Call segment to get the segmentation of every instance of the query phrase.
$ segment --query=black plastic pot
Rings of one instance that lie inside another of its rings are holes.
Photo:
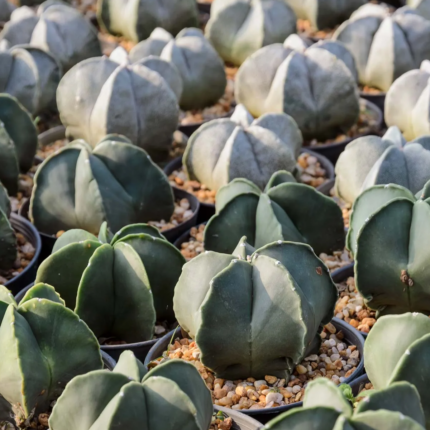
[[[364,339],[358,331],[348,324],[337,318],[333,318],[332,323],[338,330],[342,330],[345,336],[344,341],[348,344],[356,345],[360,353],[360,362],[355,372],[343,382],[349,384],[363,374],[364,368]],[[263,424],[274,418],[277,415],[303,405],[301,401],[294,404],[267,409],[241,410],[241,413],[253,417]],[[181,337],[181,331],[179,327],[174,331],[172,331],[157,341],[153,348],[149,352],[145,360],[144,364],[147,365],[152,361],[162,356],[163,352],[167,350],[172,338],[176,336]]]
[[[181,246],[184,242],[188,242],[189,241],[191,236],[190,231],[191,229],[184,233],[174,242],[174,246],[180,250],[181,250]],[[200,225],[206,225],[206,222],[205,222],[197,225],[196,224],[196,228],[200,227]]]
[[[225,413],[229,417],[233,418],[233,425],[232,430],[257,430],[262,428],[261,423],[253,418],[249,417],[242,413],[234,410],[215,405],[214,406],[214,411],[221,411]]]
[[[14,230],[24,235],[26,239],[30,242],[35,249],[35,254],[29,265],[18,275],[12,279],[8,281],[5,285],[12,293],[14,295],[18,293],[30,283],[34,281],[42,248],[41,239],[37,229],[26,219],[19,215],[12,213],[10,220],[12,226]]]
[[[375,134],[374,129],[373,131],[366,133],[361,134],[353,138],[349,138],[344,140],[340,142],[329,144],[314,146],[310,148],[313,151],[325,156],[327,158],[334,164],[336,164],[338,158],[345,148],[347,144],[356,139],[360,137],[368,135]],[[383,120],[383,116],[382,112],[378,106],[372,102],[366,99],[361,99],[364,104],[368,110],[372,111],[375,115],[377,126],[378,131],[382,128]]]
[[[209,14],[210,16],[211,7],[211,3],[201,2],[198,1],[197,4],[199,12],[205,14]]]
[[[102,350],[101,349],[102,361],[103,359],[104,369],[106,369],[112,371],[116,365],[116,360],[115,360],[108,354]]]
[[[370,102],[377,106],[380,110],[382,114],[383,120],[384,118],[384,109],[385,103],[386,93],[375,94],[371,94],[363,92],[360,92],[360,98],[365,99]]]
[[[367,374],[364,374],[349,384],[351,386],[352,390],[354,396],[356,396],[362,391],[365,386],[365,384],[369,383],[370,381]]]

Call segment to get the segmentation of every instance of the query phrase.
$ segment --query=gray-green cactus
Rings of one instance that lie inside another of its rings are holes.
[[[10,195],[16,195],[18,188],[19,172],[27,172],[32,166],[38,143],[36,129],[29,114],[23,106],[13,97],[8,94],[0,94],[0,181],[6,188]]]
[[[314,29],[331,29],[348,19],[353,12],[361,6],[368,0],[287,0],[285,1],[291,6],[295,12],[298,18],[308,20]]]
[[[38,270],[35,283],[51,284],[65,301],[66,306],[74,310],[89,326],[98,338],[114,338],[128,342],[138,342],[153,339],[155,320],[172,322],[175,320],[173,310],[173,292],[185,260],[181,253],[162,236],[157,229],[145,224],[134,224],[123,228],[113,236],[109,234],[106,225],[102,226],[101,232],[98,238],[83,230],[71,230],[63,234],[57,241],[53,250],[53,254],[42,263]],[[169,270],[164,269],[168,261]]]
[[[112,133],[122,134],[130,139],[132,143],[148,151],[151,156],[158,157],[167,153],[172,144],[173,132],[177,129],[179,112],[177,97],[161,74],[142,64],[122,65],[105,57],[99,57],[86,60],[76,65],[62,79],[57,90],[57,102],[60,115],[68,136],[84,139],[94,147],[105,135]],[[172,67],[168,62],[166,67]]]
[[[0,0],[0,22],[6,22],[10,19],[11,13],[12,13],[14,9],[14,5],[7,0]]]
[[[201,254],[184,265],[181,276],[175,289],[174,302],[175,314],[180,325],[197,343],[200,349],[202,363],[221,377],[234,380],[250,377],[260,378],[268,374],[288,378],[295,367],[305,355],[313,341],[318,337],[323,325],[331,320],[338,293],[324,264],[314,253],[310,246],[292,242],[275,242],[254,251],[243,237],[232,255],[209,252]]]
[[[424,17],[425,19],[430,20],[430,1],[428,0],[407,0],[406,3],[409,7],[417,11],[417,13]]]
[[[23,428],[34,415],[47,412],[51,402],[57,399],[68,382],[76,376],[95,370],[102,369],[102,360],[97,339],[85,323],[74,313],[66,308],[51,286],[41,285],[32,288],[40,291],[30,290],[18,306],[7,289],[0,286],[0,348],[2,352],[0,363],[0,420],[6,419]],[[49,298],[38,298],[39,294]]]
[[[28,7],[24,6],[14,11],[10,20],[0,34],[0,46],[4,48],[10,48],[17,45],[26,44],[45,50],[54,56],[61,65],[62,69],[66,71],[79,62],[85,59],[101,55],[101,48],[96,29],[81,13],[71,6],[63,2],[48,0],[39,7],[37,13]]]
[[[183,163],[189,178],[205,184],[210,189],[217,191],[235,178],[244,178],[250,180],[263,190],[273,173],[281,169],[294,172],[302,143],[302,135],[294,119],[285,114],[266,114],[255,121],[242,105],[238,105],[231,119],[221,119],[213,120],[201,126],[190,138],[183,159]]]
[[[245,179],[236,179],[220,189],[216,197],[216,213],[209,221],[205,229],[205,248],[216,252],[231,253],[235,248],[238,241],[242,236],[246,236],[250,244],[258,248],[277,240],[284,240],[309,244],[318,256],[321,253],[330,253],[343,248],[344,240],[344,229],[341,211],[338,205],[330,198],[320,193],[310,186],[296,183],[292,175],[284,170],[274,173],[263,192],[253,183]]]
[[[430,37],[430,22],[407,8],[402,8],[391,14],[388,6],[372,4],[366,4],[357,10],[350,19],[341,25],[334,35],[334,39],[344,43],[354,56],[358,70],[361,84],[377,88],[386,92],[397,78],[409,71],[419,67],[422,61],[430,58],[430,45],[426,42]]]
[[[430,392],[428,388],[430,383],[430,377],[427,370],[430,364],[430,320],[428,316],[417,313],[406,313],[402,315],[380,317],[371,330],[365,343],[364,352],[365,367],[370,380],[375,389],[382,389],[389,388],[399,382],[404,381],[415,386],[420,396],[425,416],[426,429],[430,428]]]
[[[370,308],[378,310],[380,315],[418,311],[430,314],[430,303],[429,276],[424,262],[428,259],[428,248],[430,217],[430,183],[427,183],[418,200],[414,196],[408,189],[394,184],[374,186],[363,192],[356,200],[353,207],[347,239],[347,248],[354,254],[356,286]]]
[[[430,87],[429,83],[430,75],[430,61],[424,61],[421,65],[420,69],[413,70],[406,73],[394,82],[387,94],[385,104],[385,120],[388,126],[397,126],[408,140],[412,140],[426,134],[430,134],[430,122],[428,114],[428,106],[430,98]]]
[[[151,55],[159,56],[177,67],[183,83],[183,89],[179,104],[183,110],[201,109],[213,104],[221,98],[224,93],[227,82],[223,62],[214,49],[204,36],[201,30],[194,28],[188,28],[181,31],[174,39],[168,32],[158,27],[151,34],[149,38],[136,45],[130,52],[131,61],[136,62]]]
[[[197,5],[195,0],[166,0],[162,2],[155,2],[152,0],[133,0],[129,1],[119,0],[98,0],[97,10],[99,24],[107,30],[111,34],[123,36],[127,39],[137,43],[142,40],[147,39],[155,28],[160,27],[175,35],[185,28],[198,26],[198,14]]]
[[[395,383],[384,389],[368,393],[354,410],[339,388],[332,382],[324,378],[320,378],[311,382],[307,385],[303,403],[303,407],[284,413],[267,424],[262,430],[296,430],[303,429],[324,430],[425,430],[425,425],[424,415],[417,389],[412,385],[406,382]]]
[[[360,108],[354,73],[355,68],[352,56],[345,47],[338,43],[330,41],[320,42],[308,48],[306,42],[302,41],[296,34],[286,39],[284,44],[278,43],[260,49],[247,59],[240,68],[236,77],[235,97],[238,102],[244,104],[255,118],[267,112],[286,113],[295,119],[305,140],[313,139],[326,140],[348,130],[357,122]]]
[[[51,430],[110,430],[127,428],[132,429],[171,430],[177,429],[198,430],[207,430],[210,426],[213,410],[210,392],[206,387],[199,373],[193,365],[182,360],[172,360],[158,366],[147,373],[141,362],[135,358],[131,351],[124,351],[121,356],[113,372],[96,371],[77,377],[71,381],[54,407],[49,423]]]
[[[173,193],[166,176],[151,160],[145,151],[133,145],[123,136],[109,135],[93,149],[82,140],[75,141],[46,159],[36,172],[30,205],[30,218],[37,228],[43,233],[54,235],[59,231],[80,228],[97,235],[104,220],[112,230],[116,231],[129,224],[165,219],[170,219],[174,209],[174,200]]]
[[[9,94],[17,98],[18,100],[31,114],[36,115],[48,111],[52,111],[56,109],[56,92],[61,76],[61,70],[59,65],[53,56],[47,52],[29,45],[23,45],[13,48],[8,51],[0,52],[0,66],[1,70],[0,79],[0,92]]]
[[[290,35],[296,32],[296,16],[294,12],[285,0],[216,0],[212,3],[211,16],[205,30],[206,36],[224,60],[233,64],[239,66],[251,55],[262,47],[275,43],[281,42]]]
[[[17,257],[17,246],[15,233],[9,221],[11,209],[10,203],[7,192],[0,182],[0,244],[1,242],[0,251],[0,269],[4,269],[7,270],[13,267],[14,264]],[[0,323],[1,321],[1,309],[0,311]]]
[[[423,136],[409,143],[404,139],[399,129],[395,126],[389,129],[382,138],[375,136],[368,136],[359,138],[348,144],[336,163],[336,194],[347,202],[353,203],[358,196],[366,189],[372,186],[392,183],[400,185],[408,189],[414,194],[420,191],[430,178],[430,136]]]

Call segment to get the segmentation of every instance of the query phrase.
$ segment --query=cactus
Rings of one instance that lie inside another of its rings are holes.
[[[205,30],[206,36],[224,60],[234,65],[239,66],[251,55],[262,47],[275,43],[281,42],[290,35],[296,32],[296,16],[292,9],[285,0],[216,0],[212,3],[211,16]]]
[[[120,428],[162,430],[184,429],[191,430],[207,430],[211,423],[213,408],[210,393],[196,368],[191,364],[181,360],[173,360],[160,365],[147,373],[141,362],[135,358],[131,351],[124,351],[121,356],[113,372],[94,371],[76,378],[71,381],[54,407],[49,423],[50,430],[111,430]]]
[[[394,383],[387,388],[366,394],[366,398],[362,400],[354,411],[340,389],[336,387],[334,383],[324,378],[320,378],[311,382],[307,385],[302,408],[292,410],[281,415],[268,423],[262,430],[292,430],[296,429],[331,430],[345,429],[352,430],[424,430],[424,415],[417,389],[411,384],[404,382]]]
[[[11,14],[14,10],[14,6],[7,0],[0,0],[0,22],[7,22],[10,18]]]
[[[13,97],[8,94],[0,94],[0,181],[8,191],[10,195],[15,195],[18,191],[18,180],[20,171],[27,172],[32,166],[38,143],[36,129],[29,114],[21,104]]]
[[[55,236],[59,231],[80,228],[97,235],[102,224],[105,220],[113,231],[117,231],[126,225],[153,220],[170,219],[174,209],[174,200],[173,193],[166,176],[151,160],[145,151],[131,144],[124,136],[109,135],[93,149],[82,140],[75,141],[46,159],[36,172],[30,205],[30,218],[39,231]]]
[[[29,45],[22,45],[13,48],[8,51],[0,52],[0,65],[3,69],[0,78],[0,92],[9,94],[17,98],[20,103],[33,115],[36,115],[48,111],[54,111],[56,108],[56,91],[60,80],[61,74],[60,66],[52,55],[38,48],[33,47]]]
[[[113,236],[108,231],[106,225],[102,225],[101,232],[98,238],[83,230],[71,230],[65,233],[57,240],[52,255],[43,262],[38,270],[35,283],[51,284],[65,301],[66,306],[74,310],[89,326],[98,338],[114,337],[127,342],[138,342],[153,339],[155,320],[173,322],[175,319],[173,311],[173,292],[185,260],[181,253],[160,234],[157,229],[145,224],[134,224],[123,228]],[[167,261],[170,270],[164,270]]]
[[[219,377],[233,380],[251,377],[260,378],[268,374],[287,379],[303,357],[325,324],[331,320],[337,296],[337,290],[323,262],[317,258],[310,246],[298,243],[278,241],[254,251],[243,237],[232,255],[210,252],[203,253],[184,265],[181,276],[175,288],[174,303],[175,314],[180,325],[197,343],[201,352],[201,362]]]
[[[428,0],[407,0],[406,3],[409,7],[417,11],[418,14],[422,16],[429,21],[430,17],[430,1]]]
[[[201,109],[214,104],[223,96],[227,82],[223,62],[199,29],[189,28],[182,30],[174,39],[168,32],[158,27],[151,34],[149,38],[136,45],[130,52],[131,61],[136,62],[151,55],[156,55],[176,66],[182,79],[183,89],[179,104],[183,110]]]
[[[57,101],[61,119],[66,128],[66,135],[84,139],[94,147],[105,135],[112,133],[123,134],[134,144],[146,150],[152,156],[157,156],[161,153],[166,154],[171,146],[173,132],[177,129],[179,110],[175,94],[160,74],[141,64],[123,65],[104,57],[86,60],[76,65],[62,79],[57,90]],[[172,67],[167,63],[167,67]]]
[[[57,399],[68,382],[78,375],[102,368],[102,360],[97,340],[86,324],[75,314],[64,306],[51,287],[43,285],[35,288],[50,298],[32,298],[33,292],[31,288],[18,307],[6,288],[0,286],[0,313],[3,313],[0,328],[0,348],[2,352],[0,363],[0,403],[9,409],[9,421],[14,422],[20,428],[26,428],[34,415],[47,412],[51,402]]]
[[[151,0],[98,0],[97,9],[98,20],[100,25],[107,31],[112,34],[123,37],[136,43],[149,37],[151,33],[155,28],[160,27],[175,35],[179,33],[184,27],[198,27],[198,14],[197,5],[195,0],[169,0],[158,3]]]
[[[352,56],[341,44],[330,41],[324,41],[309,47],[296,34],[286,39],[284,44],[278,43],[264,47],[256,52],[243,63],[236,77],[235,97],[238,102],[244,104],[253,116],[257,117],[267,112],[285,113],[291,116],[297,122],[305,140],[315,139],[324,140],[336,137],[340,132],[345,132],[357,122],[360,110],[358,93],[356,87],[355,76],[351,73],[355,68]]]
[[[428,288],[428,278],[423,263],[428,258],[427,253],[428,230],[427,225],[430,221],[430,183],[427,183],[418,201],[408,189],[394,184],[374,186],[363,192],[354,203],[347,239],[347,247],[355,256],[355,266],[356,287],[363,296],[368,307],[378,311],[379,315],[419,311],[418,312],[430,313],[430,292]]]
[[[345,201],[353,203],[360,193],[371,186],[391,183],[403,186],[415,194],[421,190],[430,178],[430,136],[423,136],[408,144],[397,127],[393,125],[382,138],[375,136],[368,136],[359,138],[348,144],[336,163],[336,194]]]
[[[367,4],[357,10],[348,21],[344,22],[335,33],[333,38],[345,44],[355,58],[361,84],[377,88],[383,91],[387,92],[394,81],[403,74],[413,69],[418,68],[422,61],[430,58],[430,46],[425,42],[430,36],[430,22],[407,8],[402,8],[391,14],[388,7],[383,5]]]
[[[430,320],[428,316],[416,313],[406,313],[402,315],[393,315],[381,317],[376,323],[369,334],[365,344],[364,351],[365,367],[370,380],[375,389],[386,389],[402,381],[407,382],[415,386],[420,395],[425,417],[426,428],[430,428],[430,393],[428,389],[430,378],[427,374],[428,362],[430,355]]]
[[[17,246],[15,233],[9,221],[11,209],[10,203],[7,192],[0,182],[0,258],[0,269],[8,270],[12,268],[17,258]],[[0,322],[2,317],[0,308]]]
[[[264,189],[272,174],[279,170],[284,169],[290,172],[294,172],[296,167],[296,160],[299,154],[302,143],[302,136],[295,121],[286,114],[266,114],[255,121],[242,105],[238,105],[231,119],[219,119],[213,120],[201,126],[190,138],[183,158],[183,162],[189,178],[205,184],[210,189],[217,191],[235,178],[245,178],[255,183],[259,188]]]
[[[367,0],[314,0],[307,1],[299,0],[286,0],[287,4],[289,4],[296,14],[298,18],[308,20],[313,28],[322,30],[327,29],[331,29],[348,19],[353,12],[361,6],[366,3]]]
[[[52,54],[61,65],[63,72],[68,70],[82,60],[101,55],[101,49],[96,30],[88,20],[78,11],[66,3],[49,0],[39,6],[37,13],[28,7],[24,6],[14,11],[11,19],[0,34],[0,45],[9,48],[17,45],[28,44]]]
[[[232,253],[241,236],[246,236],[251,245],[258,248],[277,240],[284,240],[310,244],[318,256],[321,252],[329,253],[343,248],[344,240],[344,229],[341,211],[338,205],[330,198],[323,195],[310,186],[296,183],[292,175],[285,171],[280,171],[273,174],[263,193],[253,182],[243,179],[235,179],[230,183],[219,190],[216,197],[216,213],[209,221],[205,229],[204,243],[207,250],[226,253]]]
[[[388,126],[397,126],[408,140],[413,140],[423,135],[430,134],[430,122],[427,114],[430,95],[430,87],[428,84],[430,77],[430,61],[424,61],[421,65],[420,69],[413,70],[406,73],[394,82],[387,94],[385,104],[385,120]]]

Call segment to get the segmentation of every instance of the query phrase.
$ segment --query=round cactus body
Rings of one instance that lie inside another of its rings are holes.
[[[9,21],[11,14],[12,13],[14,9],[14,5],[7,0],[0,0],[0,22],[5,22]]]
[[[15,233],[9,221],[10,211],[11,213],[11,207],[7,192],[0,182],[0,244],[1,242],[0,251],[0,269],[5,269],[7,270],[12,268],[17,258],[17,245]],[[0,308],[0,324],[1,324],[2,312]],[[1,309],[1,301],[0,303],[0,307]]]
[[[419,14],[429,21],[430,17],[430,1],[428,0],[407,0],[406,3],[409,7],[415,10]]]

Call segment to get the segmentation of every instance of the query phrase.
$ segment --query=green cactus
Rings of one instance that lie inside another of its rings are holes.
[[[160,28],[156,28],[151,34],[149,38],[136,45],[130,52],[130,57],[133,62],[137,62],[152,55],[158,56],[176,66],[183,83],[183,89],[179,104],[183,110],[201,109],[214,104],[223,96],[227,82],[223,62],[214,49],[204,36],[201,30],[194,28],[188,28],[181,31],[174,40],[171,34]]]
[[[20,172],[27,172],[32,166],[38,143],[36,129],[29,114],[21,104],[13,97],[8,94],[0,94],[0,181],[7,188],[9,195],[15,195],[18,191],[18,181]]]
[[[0,269],[8,270],[12,268],[17,258],[17,245],[15,233],[9,221],[9,218],[11,210],[10,203],[7,192],[0,182],[0,254]],[[0,311],[0,323],[1,321],[1,309]]]
[[[264,189],[273,173],[282,169],[294,173],[296,166],[296,161],[302,145],[302,136],[295,121],[286,114],[266,114],[255,121],[242,105],[238,105],[231,119],[219,119],[213,120],[201,126],[190,138],[183,159],[183,163],[189,178],[203,183],[210,189],[217,191],[235,178],[245,178],[255,183],[259,188]]]
[[[300,0],[286,0],[287,4],[289,4],[296,14],[299,19],[304,19],[309,21],[314,29],[319,29],[321,30],[334,28],[350,17],[353,12],[361,6],[368,0],[310,0],[306,1]]]
[[[422,61],[430,58],[430,46],[425,42],[430,36],[430,22],[407,8],[402,8],[391,14],[387,5],[366,4],[353,13],[349,20],[343,23],[334,34],[333,39],[344,43],[354,56],[358,70],[361,84],[377,88],[386,92],[397,78],[409,71],[419,67]]]
[[[315,139],[322,140],[334,138],[339,134],[350,129],[358,120],[360,107],[355,78],[355,67],[352,55],[341,43],[330,41],[320,42],[307,48],[307,43],[295,34],[286,39],[284,43],[276,43],[260,49],[247,59],[240,68],[236,77],[235,96],[237,101],[245,106],[253,116],[258,117],[268,112],[285,113],[291,116],[297,123],[305,140]]]
[[[371,330],[365,343],[364,354],[366,371],[375,389],[386,389],[403,380],[415,386],[419,393],[424,411],[426,428],[430,428],[430,393],[428,389],[430,378],[427,374],[427,370],[430,363],[430,319],[425,315],[417,313],[406,313],[402,315],[393,315],[381,317]]]
[[[341,153],[336,165],[336,194],[347,202],[353,203],[360,193],[371,186],[391,183],[403,186],[415,194],[420,191],[430,178],[430,136],[423,136],[408,144],[397,127],[393,126],[389,128],[383,137],[369,136],[358,138],[346,146],[345,151]]]
[[[113,372],[96,371],[77,377],[70,382],[55,406],[49,420],[50,430],[112,430],[121,428],[136,429],[167,430],[183,429],[190,430],[207,430],[210,426],[213,410],[210,393],[196,368],[191,364],[181,360],[173,360],[160,365],[147,373],[141,362],[135,358],[131,351],[124,351],[121,356]]]
[[[285,0],[216,0],[212,2],[210,19],[205,29],[205,34],[219,54],[227,62],[239,66],[252,54],[264,46],[280,42],[290,35],[296,32],[296,15]]]
[[[258,378],[268,374],[287,378],[303,357],[325,324],[331,320],[337,296],[337,290],[323,262],[317,258],[310,246],[298,243],[277,241],[255,251],[246,242],[243,237],[232,255],[209,252],[201,254],[184,265],[183,270],[175,289],[174,302],[175,314],[180,325],[197,343],[200,349],[202,363],[222,378],[236,380],[251,376]]]
[[[175,319],[173,311],[173,296],[175,285],[180,275],[185,260],[181,253],[162,236],[157,229],[145,224],[134,224],[123,228],[114,235],[106,234],[107,229],[106,225],[102,226],[101,233],[98,238],[83,230],[71,230],[65,233],[57,240],[52,253],[39,267],[35,282],[52,285],[65,301],[66,306],[74,310],[89,326],[98,338],[114,337],[127,342],[138,342],[153,339],[155,320],[173,322]],[[169,270],[165,270],[167,261]]]
[[[2,352],[0,363],[0,398],[1,420],[8,414],[10,420],[21,428],[24,423],[28,425],[34,415],[47,412],[51,402],[57,399],[69,381],[76,376],[90,371],[102,369],[102,360],[97,339],[85,323],[75,314],[64,306],[50,286],[36,286],[50,298],[33,298],[31,289],[18,307],[6,288],[0,286],[0,348]],[[9,409],[6,415],[4,409]]]
[[[35,174],[30,206],[30,218],[37,228],[43,233],[54,235],[59,231],[80,228],[97,235],[104,220],[114,232],[129,224],[165,219],[170,219],[174,209],[173,193],[166,176],[151,160],[145,151],[131,144],[124,136],[109,135],[93,149],[82,140],[75,141],[46,159]]]
[[[428,0],[407,0],[406,3],[409,7],[416,10],[418,14],[424,17],[425,19],[429,20],[430,18],[430,1]]]
[[[39,48],[51,54],[61,64],[61,68],[65,72],[82,60],[101,55],[101,48],[95,27],[77,10],[64,2],[48,0],[39,7],[37,13],[25,6],[15,11],[11,20],[4,27],[0,35],[0,43],[7,48],[23,44],[29,44],[33,47]]]
[[[209,221],[205,229],[205,236],[204,241],[206,249],[218,252],[230,253],[234,250],[239,239],[245,235],[251,245],[258,248],[277,240],[284,240],[310,244],[318,256],[321,252],[329,253],[343,248],[344,240],[344,227],[340,207],[330,198],[325,196],[310,186],[296,183],[292,175],[285,171],[280,171],[273,174],[263,193],[254,183],[244,179],[235,179],[230,183],[219,190],[216,197],[216,213]]]
[[[89,59],[78,64],[62,78],[57,91],[57,102],[62,122],[66,127],[66,134],[75,138],[82,138],[94,147],[105,135],[112,133],[123,134],[134,144],[146,150],[152,157],[166,154],[172,145],[173,134],[177,127],[179,111],[177,97],[161,74],[141,64],[121,65],[105,57]],[[173,67],[167,63],[167,67]]]
[[[334,383],[324,378],[320,378],[311,382],[307,386],[303,403],[303,408],[294,409],[281,415],[268,423],[262,430],[297,430],[301,429],[326,430],[424,430],[424,415],[417,389],[411,384],[404,382],[394,383],[387,388],[369,393],[353,412],[352,407],[343,394],[341,389],[337,388]]]
[[[190,27],[198,27],[198,14],[197,5],[195,0],[167,0],[160,3],[153,2],[152,0],[131,0],[126,3],[115,0],[98,0],[97,9],[97,13],[99,24],[109,33],[119,36],[123,36],[127,39],[136,43],[149,37],[151,33],[155,28],[160,27],[175,35],[179,33],[183,28]]]

